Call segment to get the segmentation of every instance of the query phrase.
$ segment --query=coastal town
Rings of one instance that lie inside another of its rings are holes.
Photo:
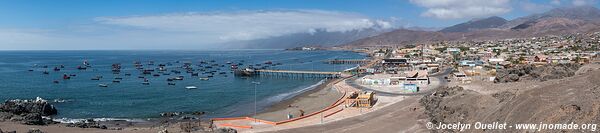
[[[268,117],[264,119],[248,117],[234,118],[219,118],[213,119],[218,126],[225,127],[232,127],[240,131],[270,131],[301,127],[329,122],[355,116],[376,110],[392,103],[402,101],[405,97],[424,95],[428,94],[437,88],[448,84],[458,86],[473,82],[481,84],[483,82],[494,83],[517,82],[523,74],[515,73],[510,73],[510,71],[523,66],[545,67],[550,66],[578,66],[588,64],[598,64],[598,48],[600,41],[600,32],[582,34],[573,34],[561,36],[547,36],[541,37],[480,41],[458,42],[441,42],[426,44],[418,44],[401,47],[380,47],[354,48],[353,51],[367,53],[371,59],[367,62],[351,60],[335,60],[340,63],[361,63],[361,67],[345,72],[353,75],[341,79],[329,87],[345,94],[325,108],[314,112],[297,112],[303,108],[289,106],[296,109],[286,109],[287,113],[281,112],[280,116],[289,115],[284,119],[273,119],[281,121],[275,122]],[[572,70],[554,71],[550,74],[538,73],[534,80],[542,81],[572,76],[578,68]],[[364,105],[359,103],[370,103]]]
[[[600,32],[568,35],[481,41],[438,42],[409,45],[403,47],[385,46],[354,48],[349,50],[356,52],[365,53],[369,59],[345,59],[325,60],[320,62],[328,64],[358,64],[358,66],[341,72],[321,72],[278,70],[258,69],[240,69],[238,76],[274,76],[296,78],[326,78],[327,82],[304,94],[288,100],[257,114],[242,117],[224,118],[211,118],[199,121],[179,122],[179,126],[168,126],[164,129],[152,126],[148,129],[138,129],[142,132],[156,130],[163,132],[172,131],[219,131],[234,130],[238,132],[259,132],[282,131],[325,124],[365,115],[371,113],[381,113],[382,109],[401,102],[428,95],[440,88],[448,86],[471,86],[475,84],[499,84],[524,80],[530,80],[543,81],[573,76],[579,67],[588,64],[598,64],[598,48],[600,41]],[[551,66],[556,67],[570,66],[575,68],[563,68],[547,72],[513,72],[517,69],[524,69],[524,66],[531,66],[527,69],[533,69]],[[112,128],[105,125],[90,125],[90,121],[81,123],[79,127],[127,130],[132,130],[127,128]],[[49,106],[45,100],[38,98],[38,100],[30,101],[33,105],[45,108],[54,108]],[[28,123],[35,125],[49,123],[42,119],[38,122],[26,119]],[[10,109],[14,105],[8,102],[3,105],[3,109]],[[168,116],[177,116],[177,113],[169,113]],[[25,104],[29,101],[13,101]],[[302,48],[308,50],[313,48]]]
[[[142,3],[140,16],[128,11],[140,3],[128,3],[127,10],[115,10],[115,14],[92,14],[91,19],[77,15],[53,16],[57,18],[72,18],[73,22],[84,23],[52,30],[29,30],[25,33],[5,33],[0,29],[0,42],[13,45],[0,44],[0,101],[0,133],[294,133],[304,133],[473,132],[598,132],[597,126],[600,122],[600,30],[600,9],[595,8],[599,2],[570,0],[546,1],[421,1],[411,0],[399,2],[415,12],[407,12],[407,18],[395,18],[398,10],[385,7],[389,1],[373,5],[376,15],[363,11],[364,2],[353,8],[356,13],[338,9],[352,6],[330,3],[330,7],[308,8],[297,3],[255,2],[270,6],[252,8],[269,10],[237,10],[248,3],[226,2],[201,8],[193,7],[206,3],[175,4],[167,2],[155,5]],[[277,5],[297,6],[307,8],[296,10],[278,9]],[[488,8],[497,8],[499,12],[484,14]],[[170,7],[175,13],[166,9],[150,8],[157,6]],[[21,27],[17,26],[0,23],[0,27]],[[19,42],[31,39],[34,45]],[[69,32],[61,33],[55,32],[65,29]],[[85,2],[73,5],[87,6]],[[520,8],[532,7],[535,11]],[[66,24],[71,22],[52,20]],[[378,18],[389,16],[390,20]]]

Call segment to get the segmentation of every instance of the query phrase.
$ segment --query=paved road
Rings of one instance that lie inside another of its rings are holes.
[[[400,132],[408,130],[412,132],[429,132],[423,127],[419,126],[418,120],[419,120],[418,116],[422,113],[422,109],[410,111],[418,105],[418,101],[422,95],[431,93],[433,90],[446,85],[446,81],[443,77],[451,72],[451,69],[447,69],[443,72],[431,76],[437,78],[442,82],[439,87],[426,92],[425,91],[418,94],[413,95],[379,92],[379,95],[384,94],[388,95],[407,96],[411,96],[404,100],[372,112],[362,115],[341,120],[320,125],[316,125],[279,131],[275,132],[296,133],[322,133],[326,132],[345,133],[369,133],[367,132],[383,133]],[[370,89],[365,87],[360,87],[363,89]]]
[[[424,130],[424,127],[415,127],[413,126],[418,125],[419,114],[422,114],[422,110],[416,111],[411,111],[412,106],[410,104],[417,104],[421,96],[413,96],[384,108],[366,114],[344,119],[337,121],[319,125],[315,125],[304,127],[284,130],[276,131],[274,132],[289,133],[394,133],[409,130],[413,128]]]
[[[446,69],[442,72],[434,74],[432,74],[430,78],[437,78],[440,82],[439,86],[433,89],[426,90],[415,93],[397,93],[387,92],[376,90],[366,87],[359,85],[355,82],[358,77],[353,78],[345,80],[345,82],[351,86],[362,90],[371,91],[375,92],[377,95],[386,96],[412,96],[429,94],[439,87],[446,86],[447,84],[447,82],[445,78],[444,77],[451,73],[452,69],[451,68],[447,68],[449,69]]]

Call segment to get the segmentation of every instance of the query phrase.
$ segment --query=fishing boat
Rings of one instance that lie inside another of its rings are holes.
[[[99,87],[108,87],[108,85],[104,84],[98,84]]]
[[[176,80],[183,80],[184,77],[182,76],[178,76],[172,79]]]
[[[84,70],[88,68],[84,66],[83,66],[77,66],[78,71],[79,70]]]
[[[145,85],[149,85],[151,83],[147,80],[149,79],[144,79],[144,80],[141,84]]]
[[[195,86],[187,86],[184,88],[189,89],[197,89],[197,87]]]
[[[66,75],[68,74],[63,74],[63,79],[66,79],[64,80],[69,79],[70,79],[70,76]]]

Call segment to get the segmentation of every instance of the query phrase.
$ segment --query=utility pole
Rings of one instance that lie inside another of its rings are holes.
[[[257,117],[256,119],[257,113],[257,85],[261,84],[259,83],[261,82],[257,82],[253,81],[252,84],[254,84],[254,119],[256,124],[257,122]]]

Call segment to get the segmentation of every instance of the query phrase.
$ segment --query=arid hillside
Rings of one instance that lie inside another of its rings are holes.
[[[534,123],[538,123],[567,124],[571,122],[581,124],[596,124],[600,122],[600,71],[598,66],[594,66],[586,65],[579,70],[574,77],[544,81],[525,81],[518,83],[482,84],[478,85],[468,85],[464,87],[450,87],[441,89],[431,95],[423,97],[420,102],[424,107],[430,122],[435,124],[440,123],[474,123],[478,122],[487,123],[497,122],[502,123],[506,122],[508,125]],[[526,132],[530,130],[516,130],[514,127],[507,130],[467,130],[467,132]],[[588,132],[591,130],[543,130],[543,132],[579,132],[584,131]],[[452,130],[434,130],[434,132],[448,132]]]

